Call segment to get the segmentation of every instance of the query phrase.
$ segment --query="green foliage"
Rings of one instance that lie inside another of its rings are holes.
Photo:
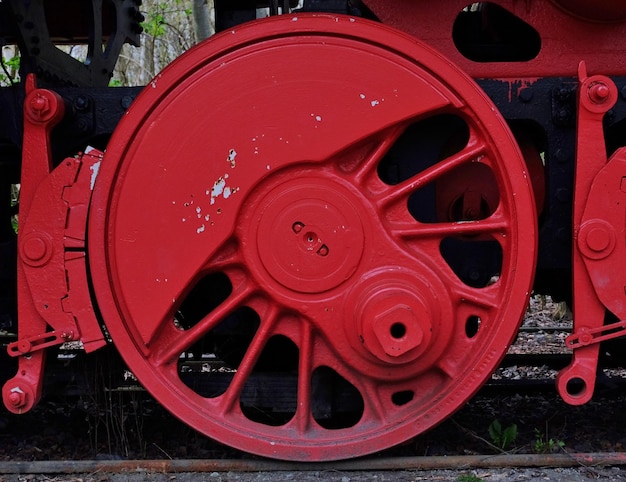
[[[145,33],[154,37],[159,37],[165,34],[166,30],[166,25],[165,18],[163,14],[157,11],[158,12],[151,12],[146,19],[141,25]]]
[[[11,187],[11,197],[10,206],[15,209],[19,203],[19,198],[20,186],[14,183]],[[11,224],[13,229],[16,234],[18,233],[18,216],[14,214],[11,218]]]
[[[175,16],[179,15],[181,12],[187,17],[192,16],[192,9],[188,7],[184,9],[183,0],[170,0],[168,1],[156,1],[144,12],[145,20],[141,25],[145,33],[155,38],[163,37],[166,33],[168,28],[176,28],[171,20]]]
[[[4,63],[6,67],[15,71],[19,70],[20,64],[20,57],[21,56],[17,55],[5,60]]]
[[[538,429],[534,429],[535,439],[533,448],[536,453],[553,453],[563,449],[566,443],[561,440],[555,440],[552,438],[548,438],[548,436]]]
[[[0,58],[1,63],[0,78],[0,85],[3,86],[11,85],[15,83],[19,80],[20,56],[18,52],[17,54],[10,57],[6,57],[2,56]]]
[[[503,450],[507,450],[517,437],[518,429],[517,424],[512,424],[503,429],[502,425],[496,418],[490,425],[488,429],[491,439],[494,445]]]
[[[456,482],[483,482],[483,479],[473,474],[462,474],[464,475],[460,475],[456,478]]]
[[[115,70],[113,79],[125,86],[135,86],[146,85],[164,68],[195,44],[198,38],[205,39],[213,30],[210,13],[214,2],[210,0],[205,4],[191,0],[142,0],[141,5],[141,12],[144,18],[142,25],[141,45],[138,49],[125,46],[120,56]],[[198,37],[197,29],[202,32],[202,36]],[[119,85],[114,83],[113,87]]]

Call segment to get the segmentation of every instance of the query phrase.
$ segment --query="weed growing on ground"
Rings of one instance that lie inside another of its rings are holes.
[[[534,451],[537,453],[552,453],[557,452],[563,449],[566,443],[561,440],[550,438],[539,429],[534,429],[535,439],[533,446]]]
[[[494,445],[503,450],[506,451],[516,439],[518,431],[518,428],[516,424],[512,424],[503,429],[502,425],[496,418],[490,425],[488,429],[489,434]]]

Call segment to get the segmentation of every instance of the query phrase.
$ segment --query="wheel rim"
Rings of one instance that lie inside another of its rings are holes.
[[[502,118],[474,83],[435,52],[404,35],[381,25],[347,17],[303,16],[267,20],[217,36],[174,62],[138,97],[114,135],[97,179],[90,211],[89,252],[95,295],[110,335],[132,371],[151,394],[180,419],[214,439],[256,454],[295,460],[331,460],[367,454],[397,444],[434,426],[462,405],[490,375],[509,346],[524,311],[534,269],[536,238],[534,205],[522,157]],[[460,173],[481,182],[451,194],[451,180]]]

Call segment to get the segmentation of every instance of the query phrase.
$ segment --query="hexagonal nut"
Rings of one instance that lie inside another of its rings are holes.
[[[38,115],[42,115],[50,111],[50,102],[46,96],[38,93],[31,98],[29,106],[32,111]]]
[[[27,394],[19,387],[15,387],[10,390],[8,397],[8,401],[11,406],[15,408],[20,408],[26,405],[27,401]]]
[[[376,316],[373,321],[373,330],[385,353],[390,356],[395,357],[401,356],[419,346],[422,342],[424,338],[424,332],[415,314],[410,306],[403,304],[399,304]]]

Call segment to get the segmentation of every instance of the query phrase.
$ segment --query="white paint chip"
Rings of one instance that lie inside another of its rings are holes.
[[[92,171],[91,176],[90,185],[90,189],[93,191],[97,176],[98,176],[99,171],[101,163],[101,161],[98,161],[91,166],[90,169]]]
[[[226,185],[226,180],[225,182],[224,178],[220,177],[214,184],[212,189],[211,192],[211,198],[215,198],[222,194],[223,190]]]
[[[229,162],[231,166],[231,168],[235,168],[236,166],[236,161],[237,153],[235,149],[230,149],[229,152],[227,159],[227,162]]]

